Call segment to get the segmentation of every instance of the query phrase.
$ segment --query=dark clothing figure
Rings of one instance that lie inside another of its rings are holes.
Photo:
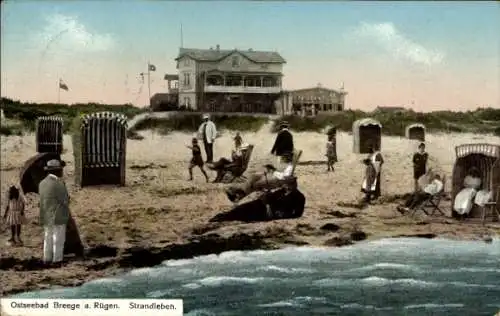
[[[279,131],[274,144],[271,151],[271,154],[282,157],[283,156],[292,153],[294,149],[293,136],[288,129],[284,128],[280,132]]]
[[[306,200],[305,196],[296,188],[291,190],[281,189],[271,192],[265,194],[264,198],[255,200],[241,204],[226,212],[218,214],[209,221],[211,222],[236,221],[249,222],[268,221],[278,219],[285,219],[298,218],[302,216],[304,211]]]
[[[192,151],[192,156],[188,170],[189,172],[189,176],[190,176],[189,180],[193,180],[193,175],[192,171],[194,167],[198,166],[205,177],[207,182],[209,181],[208,175],[207,174],[203,167],[204,164],[201,152],[201,150],[197,142],[197,139],[193,139],[192,146],[188,146]]]
[[[202,156],[201,150],[198,144],[193,144],[192,149],[192,155],[191,164],[195,166],[202,167],[204,164]]]
[[[415,192],[419,190],[418,179],[422,176],[426,174],[427,170],[428,153],[418,151],[420,152],[416,152],[413,156],[413,160],[414,184],[414,188]]]

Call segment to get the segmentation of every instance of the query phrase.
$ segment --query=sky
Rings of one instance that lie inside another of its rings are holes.
[[[190,1],[40,1],[2,0],[1,21],[1,96],[24,101],[41,102],[81,103],[96,102],[111,104],[131,103],[140,107],[148,103],[147,79],[143,84],[138,74],[147,70],[148,60],[158,68],[151,76],[151,94],[167,92],[164,74],[177,72],[175,59],[181,45],[181,23],[184,48],[210,48],[219,44],[222,49],[247,49],[277,51],[285,58],[283,85],[286,90],[321,86],[338,90],[343,83],[347,93],[346,108],[369,110],[379,106],[406,106],[418,111],[445,110],[465,110],[488,106],[500,108],[500,5],[494,2],[370,2],[207,1],[200,2]],[[69,87],[69,91],[59,90],[59,78]]]

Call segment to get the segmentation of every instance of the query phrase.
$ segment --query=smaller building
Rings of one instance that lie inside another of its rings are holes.
[[[281,97],[276,104],[278,114],[283,115],[290,115],[290,114],[306,116],[313,116],[322,113],[332,113],[345,110],[345,96],[348,94],[343,89],[337,90],[324,88],[319,83],[317,87],[301,89],[283,92]]]

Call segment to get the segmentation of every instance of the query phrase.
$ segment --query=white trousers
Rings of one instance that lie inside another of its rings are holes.
[[[63,260],[65,239],[66,237],[66,225],[56,225],[52,226],[44,226],[44,237],[43,262],[60,262]]]

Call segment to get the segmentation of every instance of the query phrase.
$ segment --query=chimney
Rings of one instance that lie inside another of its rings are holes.
[[[218,43],[216,46],[216,50],[219,51],[220,51],[220,46]]]

